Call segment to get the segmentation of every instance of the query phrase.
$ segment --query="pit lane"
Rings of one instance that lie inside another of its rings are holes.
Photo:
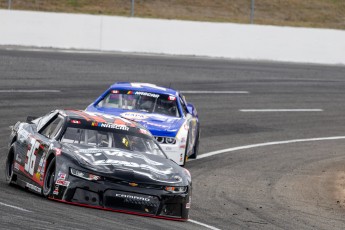
[[[263,143],[324,137],[344,136],[344,109],[345,68],[341,66],[302,65],[281,63],[249,62],[197,58],[114,54],[90,54],[10,50],[1,49],[0,54],[0,90],[14,90],[0,93],[0,149],[0,168],[4,169],[7,139],[9,132],[8,126],[25,119],[27,115],[40,115],[56,108],[76,108],[83,109],[110,85],[116,81],[131,81],[150,82],[187,91],[246,91],[246,94],[208,94],[186,93],[187,100],[194,103],[198,110],[202,127],[200,154],[219,150]],[[23,211],[0,204],[1,228],[8,229],[96,229],[199,229],[203,228],[234,229],[341,229],[345,228],[344,193],[345,166],[344,141],[340,139],[273,145],[231,151],[189,162],[187,166],[193,177],[193,200],[190,218],[196,222],[205,223],[207,227],[191,222],[174,222],[91,209],[53,202],[23,190],[6,185],[2,173],[0,183],[0,202],[27,210]],[[298,112],[242,113],[242,109],[273,109],[323,109],[318,112]]]

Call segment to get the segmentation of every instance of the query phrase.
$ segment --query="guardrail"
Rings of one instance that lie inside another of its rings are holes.
[[[152,19],[76,14],[33,12],[28,11],[0,10],[0,45],[12,45],[74,49],[80,49],[148,53],[179,55],[190,55],[238,59],[283,61],[292,62],[336,64],[345,64],[345,31],[328,29],[313,29],[286,27],[247,25],[228,23],[218,23]]]

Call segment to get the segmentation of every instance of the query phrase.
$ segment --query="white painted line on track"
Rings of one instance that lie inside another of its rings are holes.
[[[19,89],[17,90],[14,89],[10,90],[0,90],[0,93],[46,93],[44,92],[51,93],[59,93],[62,91],[60,90],[29,90]]]
[[[15,206],[0,202],[0,206],[1,205],[12,208],[22,211],[28,212],[32,212],[30,211],[25,209]]]
[[[289,140],[283,141],[269,142],[256,144],[241,146],[226,149],[210,152],[204,154],[198,155],[197,159],[194,160],[197,160],[209,157],[228,152],[231,152],[241,150],[254,148],[268,146],[277,145],[294,143],[307,142],[317,141],[334,140],[345,139],[345,136],[336,136],[332,137],[322,137],[318,138],[300,139]]]
[[[203,226],[209,229],[216,230],[221,230],[217,228],[203,223],[193,220],[189,219],[188,222],[189,222],[199,225]]]
[[[241,109],[238,111],[243,112],[321,112],[324,110],[322,109]]]
[[[250,92],[246,91],[197,91],[188,90],[184,91],[180,91],[181,93],[188,94],[247,94]]]

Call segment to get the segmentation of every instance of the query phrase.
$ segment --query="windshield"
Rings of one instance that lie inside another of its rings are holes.
[[[144,112],[162,114],[171,116],[176,117],[181,117],[177,108],[177,101],[175,96],[138,91],[118,90],[111,90],[105,97],[104,99],[99,102],[96,106],[106,108],[117,108],[127,110],[136,110]]]
[[[124,133],[126,132],[117,132],[114,130],[108,130],[90,129],[84,128],[68,127],[65,132],[60,142],[66,143],[77,144],[87,147],[106,148],[112,148],[123,149],[129,151],[133,151],[160,156],[166,158],[164,153],[160,149],[153,139],[149,138],[149,136],[138,133],[137,135],[132,132]]]

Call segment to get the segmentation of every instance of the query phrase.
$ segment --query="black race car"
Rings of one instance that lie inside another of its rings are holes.
[[[55,110],[40,118],[28,117],[26,122],[17,122],[12,128],[10,139],[8,156],[6,162],[6,179],[9,184],[16,184],[53,200],[90,207],[159,218],[175,220],[187,220],[191,201],[192,186],[190,173],[186,169],[181,167],[167,157],[148,130],[136,123],[119,117],[98,114],[75,110]]]

